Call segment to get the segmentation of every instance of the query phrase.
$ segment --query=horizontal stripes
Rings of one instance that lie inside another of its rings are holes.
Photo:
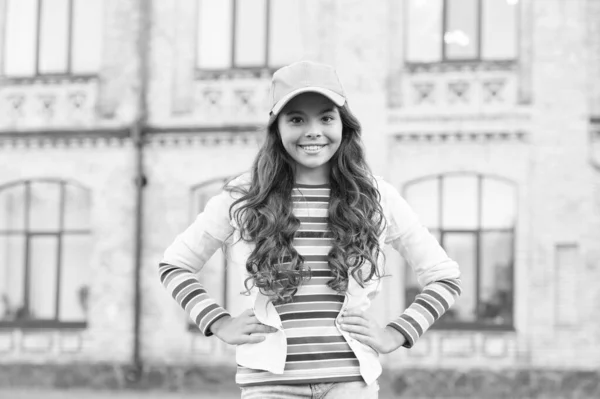
[[[320,223],[316,222],[310,223],[305,223],[303,222],[301,226],[298,228],[297,233],[308,232],[316,232],[314,233],[323,232],[328,232],[329,230],[328,225],[326,219],[324,222]]]
[[[299,209],[305,209],[309,210],[312,209],[327,210],[328,208],[328,202],[294,202],[293,207],[294,210]]]
[[[332,336],[312,336],[306,335],[306,336],[291,338],[288,337],[288,345],[296,345],[311,344],[334,343],[346,343],[345,339],[340,335]]]
[[[346,349],[348,347],[344,341],[343,343],[334,343],[316,344],[294,345],[290,345],[288,348],[288,355],[292,354],[296,354],[307,353],[308,349],[317,352],[340,352]]]
[[[313,302],[312,306],[314,310],[319,311],[339,311],[343,302],[337,301],[335,302]],[[305,304],[301,303],[287,303],[282,305],[279,305],[278,310],[279,314],[282,315],[289,312],[296,312],[300,311],[305,308]]]
[[[217,320],[230,314],[227,311],[218,305],[212,298],[200,283],[196,275],[188,270],[172,265],[161,263],[159,266],[159,274],[160,280],[164,287],[186,312],[195,323],[204,335],[208,336],[213,335],[209,327]]]
[[[438,319],[453,305],[456,299],[461,293],[461,284],[459,279],[448,279],[434,282],[426,286],[420,294],[418,294],[413,302],[403,313],[399,318],[389,323],[388,326],[392,327],[404,335],[406,340],[404,347],[411,348],[424,333]]]
[[[326,246],[330,250],[333,244],[333,240],[331,238],[319,237],[314,237],[308,238],[298,237],[293,239],[293,244],[300,254],[303,251],[298,247]],[[327,254],[330,252],[328,250]]]
[[[313,353],[295,354],[289,354],[286,359],[286,362],[302,362],[322,360],[341,359],[353,359],[357,358],[351,350],[350,351],[340,352],[333,352],[325,351]]]
[[[297,303],[316,302],[323,301],[344,303],[344,296],[337,294],[329,294],[327,295],[305,295],[294,297],[292,303]]]
[[[295,237],[298,238],[332,238],[333,234],[329,231],[312,231],[308,230],[310,231],[297,231]]]
[[[296,312],[288,314],[281,314],[280,317],[282,321],[293,320],[320,319],[335,319],[339,313],[339,311],[335,312],[328,312],[316,311],[312,309],[305,312]]]
[[[282,322],[284,329],[296,329],[319,328],[326,328],[335,327],[334,321],[327,319],[308,319],[304,320],[296,319],[285,321]]]
[[[328,218],[324,216],[320,217],[303,216],[302,218],[298,217],[301,221],[301,223],[316,223],[323,224],[327,225],[328,222]],[[298,216],[300,215],[295,215]]]
[[[362,381],[357,358],[335,324],[346,295],[337,293],[327,285],[333,276],[328,263],[329,253],[333,244],[333,234],[328,230],[327,220],[329,190],[325,188],[314,188],[304,187],[299,190],[295,189],[293,195],[293,213],[300,221],[300,226],[293,240],[293,246],[304,259],[304,267],[311,270],[311,278],[303,283],[289,303],[276,305],[287,339],[288,351],[283,375],[275,375],[263,372],[255,373],[240,367],[236,381],[242,386],[252,384],[313,383],[351,381]]]

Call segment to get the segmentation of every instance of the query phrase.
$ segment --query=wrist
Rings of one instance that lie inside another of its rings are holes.
[[[388,335],[392,338],[394,345],[395,349],[394,350],[399,348],[403,346],[406,342],[406,338],[401,332],[394,328],[390,326],[386,326],[385,329],[388,333]]]
[[[218,332],[221,327],[230,319],[231,319],[231,316],[227,315],[227,316],[222,317],[213,322],[210,327],[210,331],[215,335],[218,335]]]

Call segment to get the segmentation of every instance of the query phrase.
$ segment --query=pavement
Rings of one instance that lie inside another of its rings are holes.
[[[239,399],[240,395],[239,392],[230,391],[224,392],[188,392],[142,391],[122,391],[100,390],[85,390],[79,389],[59,390],[37,389],[25,389],[21,388],[15,389],[8,389],[2,388],[0,391],[0,399]]]

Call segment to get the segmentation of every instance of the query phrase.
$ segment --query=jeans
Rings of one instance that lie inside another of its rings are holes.
[[[245,387],[241,387],[241,399],[378,399],[379,386],[377,380],[369,386],[362,382],[319,383],[315,384],[283,385],[269,385]]]

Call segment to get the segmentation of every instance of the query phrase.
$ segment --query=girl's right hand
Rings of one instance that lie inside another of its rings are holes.
[[[259,335],[252,335],[256,333],[273,333],[278,331],[277,329],[260,323],[254,314],[253,309],[248,309],[236,317],[226,316],[221,318],[214,322],[210,328],[213,334],[226,343],[232,345],[238,345],[250,343],[258,343],[264,341],[266,337]]]

